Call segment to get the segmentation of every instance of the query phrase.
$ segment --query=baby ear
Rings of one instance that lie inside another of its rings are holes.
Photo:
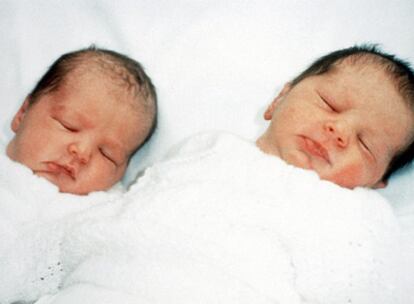
[[[278,95],[267,108],[264,114],[264,119],[267,120],[271,120],[273,116],[273,113],[280,101],[290,90],[291,88],[292,87],[290,82],[288,83],[286,83],[283,88],[279,93]]]
[[[28,110],[30,106],[29,97],[27,97],[15,115],[11,123],[11,129],[16,133]]]

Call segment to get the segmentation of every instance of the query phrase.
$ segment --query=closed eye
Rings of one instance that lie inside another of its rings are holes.
[[[330,102],[325,98],[321,95],[319,95],[321,99],[327,108],[328,107],[331,111],[336,112],[338,112],[336,108],[333,106],[331,102]]]
[[[117,165],[117,164],[113,158],[106,152],[105,151],[104,149],[100,148],[99,151],[102,156],[106,159],[111,162],[115,165]]]
[[[369,147],[365,141],[359,136],[358,135],[358,140],[363,149],[375,160],[376,160],[376,158],[374,154]]]
[[[364,141],[360,136],[358,136],[358,140],[362,146],[365,150],[370,151],[367,145]]]
[[[53,119],[58,122],[62,128],[63,127],[66,130],[72,132],[78,132],[78,129],[74,128],[75,127],[70,126],[66,123],[62,122],[62,121],[55,118]]]

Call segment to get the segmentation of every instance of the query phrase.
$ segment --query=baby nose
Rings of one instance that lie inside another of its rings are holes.
[[[324,127],[325,130],[329,135],[336,145],[342,148],[344,148],[348,145],[350,134],[349,136],[349,131],[346,125],[338,122],[327,122]]]
[[[87,145],[82,145],[78,143],[72,143],[68,145],[68,150],[69,154],[78,160],[82,163],[85,164],[89,162],[90,156],[91,154],[89,150],[86,146]]]

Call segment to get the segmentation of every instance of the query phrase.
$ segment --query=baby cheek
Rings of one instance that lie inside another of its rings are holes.
[[[337,172],[333,175],[331,181],[341,186],[348,188],[352,188],[365,185],[368,182],[365,180],[365,176],[364,167],[359,164],[351,164],[353,165],[349,165],[342,168]]]
[[[14,149],[13,148],[12,158],[20,162],[33,169],[38,162],[42,160],[43,152],[48,146],[46,142],[32,134],[28,133],[19,134],[14,140],[12,145]]]
[[[100,159],[90,165],[88,172],[88,181],[93,185],[98,188],[103,189],[110,187],[121,179],[123,175],[123,170],[120,168],[113,165],[104,159]]]

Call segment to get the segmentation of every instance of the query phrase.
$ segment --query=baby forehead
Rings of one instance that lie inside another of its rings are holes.
[[[119,102],[119,105],[125,104],[135,109],[137,109],[141,103],[139,91],[136,87],[129,83],[123,78],[108,71],[97,68],[90,67],[92,68],[81,67],[69,72],[66,76],[62,84],[63,84],[64,89],[68,90],[77,91],[86,95],[98,93],[101,94],[106,94],[112,97],[112,99]]]
[[[366,80],[377,80],[379,77],[382,80],[386,80],[387,83],[394,83],[395,81],[390,72],[387,71],[385,67],[378,63],[374,62],[354,62],[349,60],[345,60],[336,64],[335,64],[328,74],[331,75],[338,80],[342,78],[349,77],[353,77],[356,79],[362,78]],[[366,82],[362,82],[361,85],[367,84]]]
[[[343,96],[343,97],[352,101],[353,99],[363,101],[366,106],[383,106],[391,108],[395,106],[395,103],[405,103],[408,107],[408,100],[407,102],[399,89],[397,81],[384,69],[376,65],[363,65],[359,64],[355,65],[341,64],[329,73],[323,82],[327,82],[325,85]]]
[[[84,79],[89,79],[89,81],[101,81],[105,80],[109,83],[129,89],[133,87],[136,83],[134,81],[133,77],[127,70],[127,69],[118,64],[113,63],[104,61],[100,59],[98,60],[94,58],[90,60],[84,60],[78,63],[74,63],[74,66],[70,69],[64,79],[69,81],[75,79],[83,78]]]
[[[340,83],[344,80],[348,80],[347,85],[352,84],[352,79],[354,86],[362,88],[376,90],[379,86],[381,95],[386,90],[397,94],[405,99],[408,105],[409,102],[406,97],[407,93],[405,88],[407,80],[400,68],[394,63],[386,59],[376,55],[368,54],[355,56],[350,56],[334,64],[327,74],[334,76],[334,80]]]
[[[131,141],[135,147],[135,138],[140,138],[140,134],[145,131],[147,119],[145,113],[137,110],[131,106],[131,102],[117,100],[108,95],[104,96],[83,94],[78,91],[77,93],[67,92],[63,92],[52,97],[50,105],[50,111],[53,116],[75,129],[80,129],[99,132],[102,138],[108,139],[112,142],[119,142],[127,147],[131,145],[127,143]]]
[[[379,128],[390,126],[388,133],[397,134],[412,131],[414,124],[414,110],[411,104],[400,91],[396,79],[381,65],[377,63],[367,62],[343,62],[322,78],[319,84],[324,91],[331,95],[339,107],[353,110],[364,116],[364,121],[366,125],[371,124]]]

